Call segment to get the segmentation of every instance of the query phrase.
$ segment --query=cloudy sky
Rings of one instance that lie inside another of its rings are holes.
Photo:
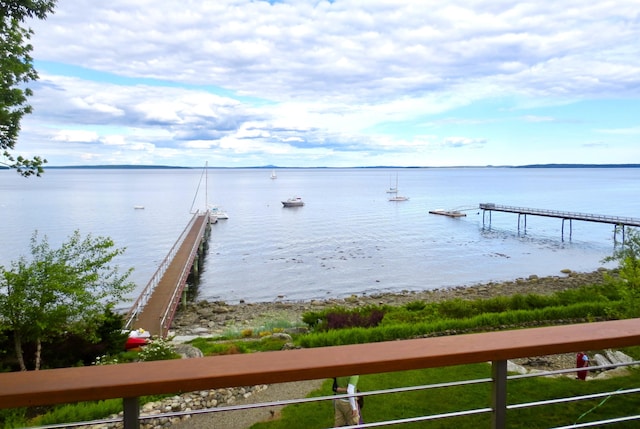
[[[433,1],[355,0],[316,1],[306,0],[267,1],[233,0],[59,0],[55,13],[45,21],[32,22],[35,65],[41,79],[32,84],[34,113],[25,119],[16,152],[26,156],[41,155],[52,165],[148,164],[201,167],[205,161],[211,166],[404,166],[517,165],[537,163],[640,163],[640,2],[636,0],[566,0],[520,3],[504,0]]]

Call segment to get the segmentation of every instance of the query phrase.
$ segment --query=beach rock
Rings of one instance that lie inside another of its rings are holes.
[[[633,362],[633,359],[629,356],[620,351],[606,350],[605,349],[605,353],[608,360],[613,364],[627,364]]]
[[[204,356],[201,350],[193,346],[186,344],[178,344],[174,346],[175,351],[179,354],[184,358],[198,358]]]
[[[611,365],[611,363],[606,357],[601,354],[598,353],[593,356],[593,359],[595,366],[604,366]]]
[[[274,333],[264,338],[271,338],[280,340],[289,341],[289,342],[293,340],[291,336],[291,335],[288,334],[283,332],[277,332],[279,333]]]

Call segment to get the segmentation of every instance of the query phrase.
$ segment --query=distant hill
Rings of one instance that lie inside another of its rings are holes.
[[[102,165],[90,166],[84,165],[86,166],[46,166],[45,169],[110,169],[189,169],[193,167],[168,166],[158,165]]]
[[[400,168],[409,169],[432,168],[430,169],[473,168],[640,168],[640,164],[565,164],[551,163],[549,164],[533,164],[516,166],[508,165],[465,166],[463,165],[456,166],[436,167],[425,166],[421,167],[415,166],[382,166],[340,167],[324,167],[320,166],[310,167],[280,167],[272,165],[260,166],[236,167],[230,167],[210,166],[209,169],[313,169],[398,169]],[[91,165],[69,166],[45,166],[45,170],[48,169],[194,169],[203,167],[166,166],[168,165],[128,165]],[[9,168],[0,165],[0,170]]]
[[[640,164],[533,164],[529,165],[526,165],[514,167],[515,168],[639,168]]]

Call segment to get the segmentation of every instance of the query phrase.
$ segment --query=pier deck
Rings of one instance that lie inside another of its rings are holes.
[[[624,226],[631,226],[640,227],[640,218],[604,215],[541,209],[500,205],[492,203],[480,203],[479,207],[483,212],[483,226],[485,222],[485,212],[489,212],[489,222],[491,222],[491,211],[514,213],[518,214],[518,228],[520,228],[520,217],[524,215],[524,226],[526,229],[526,216],[531,215],[557,218],[562,219],[562,235],[564,238],[564,224],[565,220],[569,220],[571,228],[571,221],[575,220],[610,224],[621,228],[624,242]],[[617,232],[617,228],[614,232],[614,239]]]
[[[152,336],[164,337],[167,333],[184,290],[188,276],[196,263],[196,259],[209,230],[209,216],[206,212],[195,214],[163,262],[130,310],[127,319],[127,328],[132,330],[141,328],[149,332]]]

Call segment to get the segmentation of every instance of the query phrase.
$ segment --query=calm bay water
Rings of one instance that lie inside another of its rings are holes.
[[[565,223],[565,240],[561,238],[561,220],[527,216],[527,231],[518,231],[517,215],[493,212],[490,226],[476,206],[485,202],[517,206],[640,218],[640,169],[573,168],[569,169],[440,168],[436,169],[278,169],[278,179],[269,179],[270,169],[209,169],[206,184],[201,169],[121,170],[49,169],[42,178],[21,178],[13,171],[0,171],[0,238],[0,265],[7,266],[21,255],[28,255],[30,239],[35,230],[48,237],[52,246],[57,246],[77,228],[83,235],[108,236],[127,251],[118,261],[120,267],[135,267],[132,279],[137,285],[135,296],[144,287],[190,219],[192,210],[205,208],[207,202],[219,204],[230,216],[214,225],[208,253],[197,290],[198,299],[251,302],[280,300],[303,300],[388,291],[421,290],[527,277],[531,274],[555,275],[565,268],[588,272],[602,266],[601,260],[614,250],[612,225],[574,221],[571,240]],[[428,210],[463,208],[468,217],[455,219],[429,214]],[[397,174],[401,194],[411,197],[407,202],[389,202],[386,189],[395,184]],[[306,205],[300,208],[283,208],[280,200],[301,195]],[[145,210],[133,209],[140,204]]]

